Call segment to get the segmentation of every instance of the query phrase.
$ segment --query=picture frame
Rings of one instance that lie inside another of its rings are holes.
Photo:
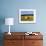
[[[36,9],[19,9],[19,23],[36,23]]]

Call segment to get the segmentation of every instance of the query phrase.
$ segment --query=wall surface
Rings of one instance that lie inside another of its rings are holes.
[[[1,1],[1,5],[0,10],[1,10],[0,19],[2,16],[2,18],[6,17],[4,18],[9,17],[13,17],[15,22],[14,24],[15,25],[11,27],[11,31],[22,31],[20,32],[27,31],[38,31],[42,32],[46,31],[46,20],[45,22],[46,18],[46,8],[45,4],[46,6],[46,1],[44,0],[0,0]],[[19,17],[18,19],[19,13],[19,9],[36,9],[36,19],[37,19],[35,24],[20,24],[19,21]],[[2,33],[3,32],[8,31],[8,26],[4,24],[1,26]]]
[[[1,11],[0,17],[3,17],[1,18],[6,17],[4,18],[9,17],[13,17],[15,21],[14,26],[11,27],[11,31],[23,31],[21,32],[26,31],[40,31],[41,32],[46,31],[46,20],[45,22],[46,18],[46,8],[45,4],[46,6],[46,1],[44,0],[0,0],[1,2],[1,3],[0,7],[1,5],[0,9]],[[20,24],[18,20],[19,20],[18,15],[19,17],[19,9],[36,9],[36,19],[37,19],[35,24]],[[8,31],[8,25],[7,27],[4,23],[1,27],[2,32]]]
[[[13,26],[11,26],[11,32],[28,32],[26,31],[32,32],[30,31],[34,32],[38,31],[36,32],[41,32],[45,35],[44,36],[46,36],[46,4],[46,0],[0,0],[0,32],[8,32],[8,27],[9,26],[5,25],[4,21],[5,23],[4,19],[8,17],[13,17],[15,21]],[[18,19],[19,13],[19,9],[36,9],[36,23],[34,24],[20,24],[19,21],[19,17]],[[46,41],[45,41],[44,41],[44,46],[45,46],[46,42]],[[46,38],[46,37],[43,39],[45,39],[46,40],[45,38]]]

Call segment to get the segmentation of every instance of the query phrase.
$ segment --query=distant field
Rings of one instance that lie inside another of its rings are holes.
[[[26,15],[21,15],[21,21],[33,21],[34,19],[34,18],[33,14],[28,14]]]

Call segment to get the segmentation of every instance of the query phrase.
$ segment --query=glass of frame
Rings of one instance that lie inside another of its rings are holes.
[[[34,9],[19,9],[19,23],[36,23],[36,10]]]

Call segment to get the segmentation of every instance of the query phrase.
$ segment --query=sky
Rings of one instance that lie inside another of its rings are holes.
[[[21,14],[33,14],[33,11],[21,11]]]

